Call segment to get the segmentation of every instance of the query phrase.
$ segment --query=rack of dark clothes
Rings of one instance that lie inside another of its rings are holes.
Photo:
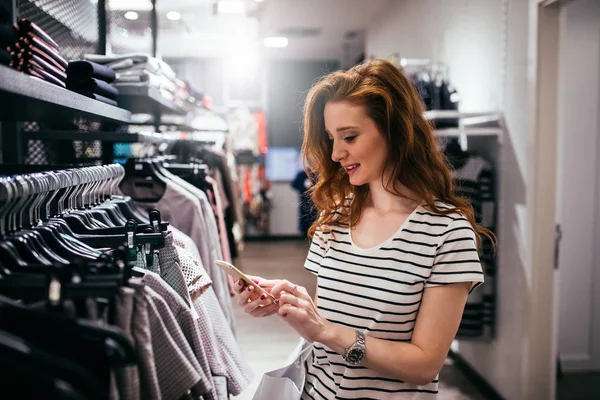
[[[60,55],[60,50],[57,43],[35,23],[26,19],[21,19],[13,25],[0,25],[0,59],[2,64],[18,70],[32,76],[49,82],[62,87],[66,87],[67,73],[66,75],[67,63]]]
[[[451,138],[443,149],[451,167],[454,186],[456,195],[468,200],[474,209],[476,222],[496,233],[496,201],[494,171],[493,165],[483,157],[473,152],[462,149],[457,138]],[[480,247],[480,258],[484,270],[485,278],[484,284],[470,295],[465,308],[457,336],[463,338],[491,338],[494,333],[496,302],[496,262],[491,241],[484,237]]]
[[[457,111],[459,104],[459,96],[455,88],[450,82],[448,76],[448,68],[446,64],[430,62],[410,64],[410,60],[407,60],[408,65],[404,68],[404,72],[414,84],[424,104],[426,111],[437,110],[450,110]],[[440,118],[433,121],[437,129],[450,128],[458,127],[458,119],[452,118]]]
[[[193,254],[197,250],[190,238],[163,222],[159,210],[141,213],[129,198],[118,193],[118,186],[125,173],[120,164],[45,172],[31,172],[41,166],[0,166],[0,257],[0,390],[4,393],[14,392],[21,399],[227,399],[230,394],[238,394],[250,383],[251,373],[242,356],[212,287],[212,281]]]

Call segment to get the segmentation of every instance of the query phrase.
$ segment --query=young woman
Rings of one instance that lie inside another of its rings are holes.
[[[309,232],[312,242],[305,264],[306,269],[317,275],[317,294],[313,301],[304,288],[284,280],[253,279],[279,299],[279,305],[267,305],[266,299],[248,300],[252,291],[239,285],[238,301],[251,316],[262,317],[277,313],[304,338],[312,343],[312,355],[307,363],[307,380],[302,399],[431,399],[438,390],[438,376],[458,328],[469,292],[484,280],[477,250],[479,238],[490,233],[475,223],[473,209],[466,200],[455,197],[450,173],[430,125],[423,115],[423,106],[410,81],[395,67],[386,61],[374,60],[343,72],[331,73],[315,84],[309,93],[305,104],[303,154],[310,169],[316,173],[318,180],[312,189],[312,198],[320,213]]]

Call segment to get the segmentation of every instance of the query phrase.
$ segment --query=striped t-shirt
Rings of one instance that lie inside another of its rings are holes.
[[[322,316],[334,323],[364,331],[367,336],[399,342],[410,342],[423,293],[426,288],[459,282],[473,282],[473,288],[484,280],[476,246],[474,231],[469,222],[459,214],[442,215],[418,206],[394,235],[378,246],[366,249],[355,246],[348,227],[331,227],[331,232],[315,234],[304,267],[318,276],[318,308]],[[414,385],[384,376],[363,366],[348,365],[339,354],[319,343],[314,343],[312,355],[307,363],[307,378],[302,399],[431,399],[438,391],[438,377],[429,384],[422,386]],[[438,203],[441,208],[448,208],[444,203]]]

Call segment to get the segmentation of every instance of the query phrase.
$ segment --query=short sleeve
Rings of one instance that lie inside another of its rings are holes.
[[[311,244],[304,266],[308,271],[318,276],[320,267],[322,261],[325,257],[326,253],[326,237],[331,233],[325,233],[321,231],[317,231],[313,236]]]
[[[472,282],[470,292],[483,282],[483,273],[477,249],[475,233],[470,223],[465,218],[459,217],[449,224],[437,248],[430,276],[426,282],[425,288],[461,282]]]

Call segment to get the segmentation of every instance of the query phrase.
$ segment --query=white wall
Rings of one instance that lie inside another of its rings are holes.
[[[460,105],[461,111],[486,111],[499,109],[501,96],[502,52],[501,30],[502,22],[502,6],[500,0],[403,0],[393,2],[381,19],[375,22],[367,31],[367,56],[374,55],[379,58],[388,58],[391,54],[396,53],[405,58],[429,58],[449,64],[451,80],[461,97]]]
[[[499,219],[497,338],[490,343],[460,341],[458,351],[505,399],[524,400],[528,350],[526,321],[528,316],[531,267],[531,205],[528,201],[529,176],[533,171],[531,164],[532,119],[534,115],[531,85],[536,76],[531,72],[534,59],[530,42],[530,30],[535,27],[529,2],[524,0],[507,0],[507,27],[505,48],[503,0],[407,0],[397,3],[367,31],[367,54],[385,58],[395,51],[402,57],[430,58],[448,63],[451,69],[451,78],[461,96],[462,111],[504,109],[508,133],[504,139],[497,169],[500,178]]]
[[[600,369],[600,330],[594,330],[594,314],[599,321],[599,304],[594,304],[594,293],[600,286],[600,262],[595,254],[599,239],[598,215],[600,211],[600,201],[598,184],[600,177],[600,164],[597,159],[600,143],[600,131],[598,116],[600,108],[600,2],[593,0],[577,0],[566,3],[561,12],[559,103],[559,158],[558,177],[559,191],[557,212],[563,231],[560,255],[559,278],[559,352],[565,371]]]

